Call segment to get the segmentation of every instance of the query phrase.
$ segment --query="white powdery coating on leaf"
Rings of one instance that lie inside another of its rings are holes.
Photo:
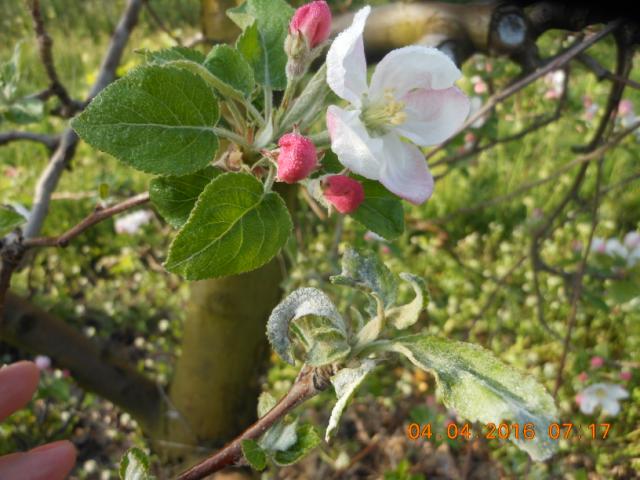
[[[293,365],[294,362],[290,352],[291,343],[288,334],[290,322],[308,315],[314,315],[328,318],[336,329],[346,337],[347,335],[345,322],[330,298],[321,290],[310,287],[296,289],[272,311],[267,324],[267,336],[273,348],[284,361]]]
[[[375,361],[366,359],[358,368],[344,368],[331,378],[338,400],[335,405],[332,411],[325,435],[325,441],[328,442],[336,429],[343,412],[349,400],[357,388],[362,382],[366,376],[376,365]]]
[[[266,450],[277,451],[285,451],[292,447],[297,441],[297,420],[285,425],[281,423],[277,424],[268,431],[260,442],[260,446]]]
[[[423,335],[415,335],[401,338],[392,346],[391,350],[404,354],[411,362],[423,369],[431,371],[436,375],[439,396],[447,407],[455,409],[462,418],[474,422],[499,424],[500,422],[517,423],[522,426],[527,423],[535,424],[536,435],[534,439],[516,439],[514,433],[509,438],[521,449],[527,451],[533,460],[541,461],[551,457],[557,448],[557,442],[552,442],[546,434],[549,424],[557,421],[557,410],[552,398],[547,392],[535,379],[512,368],[503,363],[490,352],[476,345]]]
[[[423,279],[409,273],[400,273],[399,277],[410,283],[415,293],[415,298],[410,302],[402,306],[392,308],[387,313],[387,319],[396,329],[404,329],[414,324],[418,321],[421,312],[425,306],[425,293],[426,289]]]

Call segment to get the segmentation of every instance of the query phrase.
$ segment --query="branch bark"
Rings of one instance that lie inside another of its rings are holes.
[[[36,186],[31,214],[24,230],[25,237],[29,238],[37,236],[41,229],[47,214],[51,197],[64,170],[74,155],[79,140],[72,128],[67,128],[62,135],[58,147],[51,157],[48,165],[41,175]],[[119,65],[123,52],[132,31],[137,22],[142,5],[143,0],[128,0],[127,5],[116,28],[109,47],[102,62],[97,79],[91,89],[88,100],[92,98],[115,79],[117,66]]]
[[[8,144],[15,141],[30,141],[40,143],[47,147],[50,150],[55,150],[59,144],[59,140],[57,137],[44,134],[24,131],[9,131],[0,133],[0,146]]]
[[[235,464],[242,457],[241,442],[247,439],[257,439],[263,434],[276,422],[302,403],[316,395],[327,387],[328,383],[325,372],[306,366],[301,371],[294,384],[284,397],[277,403],[275,407],[248,428],[225,447],[212,456],[179,475],[177,480],[199,480],[228,466]]]
[[[135,370],[125,356],[105,345],[101,346],[91,341],[59,318],[29,303],[17,296],[9,293],[6,299],[4,321],[0,325],[0,338],[4,341],[34,353],[45,354],[53,359],[54,363],[63,368],[69,369],[74,379],[83,387],[109,400],[131,414],[147,433],[152,432],[158,427],[163,416],[165,407],[160,386]]]

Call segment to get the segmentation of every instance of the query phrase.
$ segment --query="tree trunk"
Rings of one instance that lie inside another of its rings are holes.
[[[177,363],[175,374],[170,391],[171,402],[180,415],[169,419],[167,437],[172,443],[214,447],[219,447],[250,424],[256,418],[256,403],[260,388],[259,379],[265,369],[268,356],[268,346],[265,333],[266,319],[280,298],[281,270],[277,258],[254,272],[225,278],[194,282],[191,287],[191,300],[188,306],[182,345],[182,353]]]

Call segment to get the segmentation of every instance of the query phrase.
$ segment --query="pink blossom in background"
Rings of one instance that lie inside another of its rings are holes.
[[[350,103],[347,110],[332,104],[327,111],[327,125],[331,140],[331,147],[341,163],[355,173],[380,182],[390,191],[414,204],[421,204],[431,197],[434,181],[422,152],[418,147],[438,144],[452,135],[461,127],[469,111],[469,99],[453,84],[462,74],[448,56],[435,48],[417,45],[400,48],[389,52],[377,65],[368,83],[363,40],[365,24],[371,8],[367,6],[356,13],[351,26],[338,35],[332,44],[327,55],[327,83],[339,97]]]
[[[632,379],[632,375],[633,376],[631,371],[625,370],[627,371],[621,371],[619,375],[621,380],[626,381],[628,381]]]
[[[604,360],[602,357],[598,356],[595,356],[591,358],[590,364],[592,368],[599,368],[603,366],[604,364]]]
[[[583,371],[577,377],[580,382],[586,382],[588,378],[588,374],[587,373]]]
[[[631,101],[627,99],[624,99],[620,101],[618,108],[618,115],[621,116],[626,116],[633,113],[633,105]]]
[[[292,34],[298,32],[304,37],[311,49],[326,41],[331,31],[332,18],[330,9],[325,0],[317,0],[304,5],[296,10],[289,24],[289,32]]]
[[[279,180],[290,184],[295,183],[307,177],[317,167],[317,152],[314,143],[308,138],[296,133],[289,133],[282,136],[278,143],[280,150],[277,161],[278,166],[277,171],[277,176]]]

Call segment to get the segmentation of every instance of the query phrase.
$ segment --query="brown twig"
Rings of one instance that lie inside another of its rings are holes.
[[[602,166],[604,158],[602,158],[598,164],[596,179],[595,193],[593,201],[592,218],[591,228],[587,244],[584,251],[580,264],[574,278],[574,282],[571,303],[571,308],[567,324],[567,329],[563,343],[563,348],[555,384],[553,395],[556,399],[563,379],[563,374],[569,348],[572,333],[576,322],[577,316],[578,301],[582,293],[583,284],[582,280],[585,273],[588,257],[591,251],[591,247],[598,221],[598,212],[600,201],[600,189],[602,178]]]
[[[30,11],[34,22],[34,27],[37,39],[39,55],[48,77],[49,81],[48,93],[55,95],[59,98],[64,107],[64,115],[69,117],[82,108],[81,103],[73,100],[60,80],[54,63],[52,51],[53,41],[46,29],[42,15],[39,0],[29,0]],[[46,98],[46,93],[42,98]]]
[[[262,417],[226,446],[215,454],[189,469],[178,476],[176,480],[199,480],[228,466],[235,464],[242,457],[241,444],[243,440],[259,438],[265,432],[275,423],[303,402],[316,395],[328,386],[327,373],[311,367],[304,366],[293,385],[281,400],[277,403],[275,407]]]
[[[575,43],[550,61],[543,67],[514,82],[508,87],[491,96],[485,104],[473,115],[469,117],[460,129],[461,132],[481,118],[500,103],[526,87],[534,81],[552,71],[559,69],[565,65],[578,55],[607,35],[617,29],[621,24],[621,20],[617,20],[610,23],[599,32],[590,35],[582,41]],[[425,157],[429,159],[452,142],[457,135],[453,135],[443,142],[433,148]]]
[[[60,137],[60,143],[52,155],[47,166],[40,176],[36,185],[32,206],[32,212],[24,229],[25,238],[35,237],[39,233],[48,212],[51,195],[55,189],[64,170],[74,155],[79,138],[71,128],[67,128]],[[107,51],[104,56],[99,70],[98,77],[92,87],[87,100],[91,99],[116,78],[116,71],[129,38],[133,29],[137,22],[143,0],[128,0],[125,8],[113,35]]]
[[[640,89],[640,83],[628,78],[621,76],[610,71],[600,64],[596,59],[585,53],[581,53],[575,58],[595,74],[596,78],[599,80],[607,79],[616,82],[622,83],[629,87],[636,89]]]
[[[17,141],[30,141],[40,143],[42,144],[50,150],[55,150],[59,143],[59,138],[54,136],[24,131],[9,131],[9,132],[0,132],[0,146]]]
[[[176,37],[169,28],[167,28],[162,19],[151,5],[151,0],[143,0],[144,5],[151,18],[158,28],[169,36],[178,46],[182,46],[183,44],[180,38]]]
[[[52,246],[59,247],[66,247],[70,241],[94,225],[108,218],[141,205],[149,201],[149,193],[145,192],[132,197],[112,206],[104,208],[97,207],[94,211],[73,227],[66,232],[56,237],[38,237],[26,239],[23,244],[27,248]]]

